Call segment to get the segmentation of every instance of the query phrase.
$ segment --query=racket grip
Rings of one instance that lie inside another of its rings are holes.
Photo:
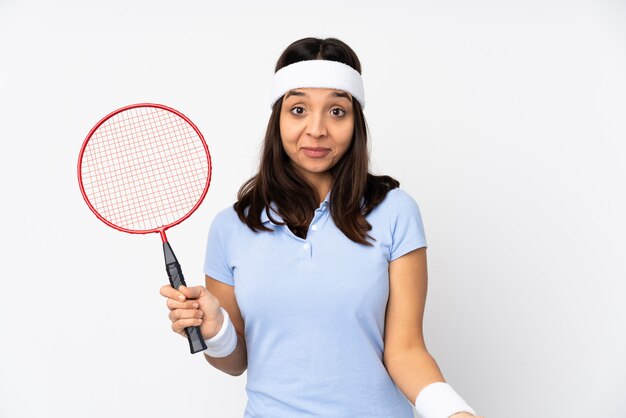
[[[181,267],[168,242],[163,242],[163,248],[164,252],[166,269],[170,283],[176,290],[182,285],[187,286],[185,282]],[[205,350],[207,347],[202,336],[199,325],[185,328],[185,332],[189,342],[190,350],[192,354]]]

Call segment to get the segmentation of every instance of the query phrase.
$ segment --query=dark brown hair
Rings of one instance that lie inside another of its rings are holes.
[[[281,97],[273,106],[266,132],[261,154],[259,172],[242,185],[238,192],[237,201],[233,206],[241,220],[253,231],[272,231],[261,223],[261,212],[266,209],[271,220],[270,202],[274,202],[283,222],[274,222],[280,225],[286,224],[294,234],[302,238],[306,235],[315,210],[319,207],[317,191],[305,179],[298,175],[282,145],[279,122],[283,98]],[[369,172],[369,164],[367,127],[361,106],[357,100],[353,99],[354,119],[354,131],[350,146],[344,155],[330,170],[332,182],[328,208],[336,226],[352,241],[372,246],[365,238],[375,239],[366,233],[373,228],[364,217],[384,199],[389,190],[399,187],[399,182],[388,176],[375,176]],[[309,37],[295,41],[283,51],[276,64],[275,71],[296,62],[317,59],[337,61],[349,65],[361,74],[360,61],[353,50],[345,43],[335,38],[322,39]]]

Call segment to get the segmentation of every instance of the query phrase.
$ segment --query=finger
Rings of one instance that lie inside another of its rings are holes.
[[[188,287],[181,285],[178,289],[178,291],[182,294],[183,294],[186,299],[197,299],[207,292],[206,288],[204,286],[200,286]]]
[[[173,322],[180,319],[197,318],[202,318],[204,313],[200,310],[192,309],[176,309],[171,311],[169,315],[169,319]]]
[[[175,332],[179,333],[185,329],[185,328],[194,326],[198,326],[202,324],[202,320],[198,318],[188,318],[186,319],[180,319],[172,323],[172,328]]]
[[[169,283],[168,285],[161,286],[159,293],[163,296],[168,297],[168,296],[173,288],[172,287]]]
[[[187,298],[182,293],[175,289],[170,285],[166,285],[161,287],[160,292],[161,295],[170,298],[181,301],[183,301]]]
[[[170,310],[179,309],[196,309],[199,307],[199,303],[194,300],[188,300],[184,302],[177,301],[173,299],[169,298],[167,299],[166,300],[166,305]]]

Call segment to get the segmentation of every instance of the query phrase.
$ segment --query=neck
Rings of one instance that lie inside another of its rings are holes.
[[[322,205],[321,204],[330,190],[332,186],[332,176],[328,173],[324,173],[323,175],[315,176],[307,176],[306,178],[313,187],[317,192],[318,196],[318,204]]]

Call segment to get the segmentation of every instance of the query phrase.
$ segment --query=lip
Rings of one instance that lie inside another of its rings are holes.
[[[302,150],[304,153],[306,155],[313,158],[320,158],[326,156],[331,150],[327,148],[305,147],[303,147]]]

